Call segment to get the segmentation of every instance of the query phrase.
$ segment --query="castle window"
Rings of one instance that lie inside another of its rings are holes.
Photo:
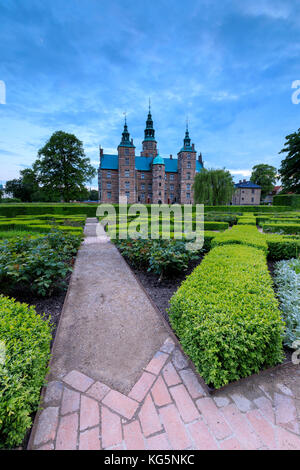
[[[109,171],[108,170],[106,174],[107,178],[111,178],[111,172]]]
[[[130,189],[130,182],[125,181],[127,182],[125,182],[125,187],[126,189]]]
[[[174,190],[174,185],[172,183],[170,186],[170,190]]]
[[[129,149],[127,148],[125,148],[125,155],[129,155]]]
[[[252,194],[256,193],[255,192],[254,188],[253,190],[252,188]]]
[[[186,193],[187,199],[190,199],[190,193],[188,192]]]
[[[187,168],[191,168],[191,162],[187,162]]]
[[[190,184],[187,184],[187,190],[190,190]]]
[[[111,199],[111,192],[107,192],[107,198],[110,199]]]
[[[170,176],[170,180],[173,181],[174,179],[174,175],[172,173]]]
[[[144,179],[145,177],[144,173],[141,173],[141,179]]]
[[[254,202],[254,197],[252,197],[251,200],[251,202]]]
[[[191,159],[191,155],[189,154],[187,154],[187,159],[190,160]]]
[[[159,187],[161,187],[161,181],[159,184]]]
[[[145,188],[145,184],[141,184],[141,189],[144,190]]]
[[[130,171],[129,170],[125,170],[125,177],[129,177],[130,175]]]
[[[129,159],[127,156],[125,159],[125,164],[128,165],[129,165],[130,161],[129,163]]]
[[[190,172],[188,172],[187,175],[187,179],[190,180]]]
[[[130,196],[130,192],[128,191],[126,191],[125,194],[128,199]]]
[[[148,190],[151,191],[152,189],[152,185],[150,182],[148,185]]]
[[[159,196],[161,196],[161,192],[159,192]]]
[[[111,183],[107,183],[107,189],[111,189]]]

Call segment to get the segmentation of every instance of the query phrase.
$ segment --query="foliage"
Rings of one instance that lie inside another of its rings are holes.
[[[262,224],[262,229],[263,227],[264,232],[270,233],[274,233],[295,234],[300,234],[300,224],[284,223],[264,223],[266,224]]]
[[[300,128],[298,131],[291,134],[286,137],[286,141],[283,149],[278,153],[286,153],[287,155],[285,159],[281,161],[281,166],[279,172],[281,179],[283,187],[283,191],[287,192],[292,191],[290,192],[300,193]]]
[[[294,194],[285,194],[283,195],[282,194],[274,196],[273,201],[273,205],[276,206],[280,206],[282,205],[289,206],[292,208],[300,209],[300,195]]]
[[[268,258],[275,260],[285,260],[293,258],[296,258],[300,256],[300,239],[295,237],[283,235],[275,234],[266,234],[266,240],[268,247]]]
[[[208,384],[217,387],[257,372],[263,368],[274,365],[282,360],[282,337],[284,326],[280,314],[272,285],[272,280],[268,271],[264,251],[252,247],[234,245],[216,247],[205,256],[202,262],[182,284],[170,301],[170,315],[171,323],[186,353],[192,360],[200,374]]]
[[[250,246],[258,248],[262,250],[267,254],[267,249],[266,236],[257,230],[256,226],[250,225],[241,225],[232,226],[232,229],[221,233],[217,234],[216,235],[212,242],[212,247],[223,245],[234,244],[241,244]]]
[[[133,239],[119,240],[115,242],[121,252],[130,262],[133,265],[140,268],[144,268],[159,275],[161,280],[163,276],[172,274],[187,269],[189,261],[197,259],[200,254],[187,250],[185,241],[173,240],[162,240],[140,239],[132,240]]]
[[[5,357],[0,362],[0,447],[12,447],[21,444],[27,430],[31,425],[31,414],[37,410],[40,396],[40,391],[45,379],[50,353],[51,331],[49,321],[36,314],[34,308],[5,297],[0,296],[0,341],[4,347]]]
[[[80,197],[82,193],[87,191],[83,183],[91,180],[96,173],[96,171],[90,163],[89,158],[85,157],[82,142],[74,135],[60,131],[56,131],[50,138],[43,147],[38,151],[38,158],[34,164],[33,169],[39,182],[47,193],[57,196],[58,195],[65,201],[69,201]]]
[[[267,164],[258,164],[253,167],[251,176],[250,181],[260,186],[261,186],[261,199],[264,199],[272,190],[276,182],[277,176],[277,171],[275,167]]]
[[[0,242],[0,277],[1,293],[7,293],[14,292],[17,288],[27,290],[42,296],[50,295],[55,288],[65,286],[65,278],[68,272],[72,271],[71,264],[72,257],[76,254],[81,242],[81,237],[77,235],[63,233],[59,231],[54,231],[46,236],[41,236],[37,238],[25,237],[19,237],[11,239],[7,239]]]
[[[195,176],[193,187],[195,203],[205,204],[215,206],[229,203],[231,201],[234,191],[234,184],[230,172],[223,169],[207,169],[203,168],[201,172],[197,173]]]
[[[291,348],[294,341],[300,340],[300,259],[292,259],[288,261],[281,261],[276,263],[274,275],[276,288],[281,310],[286,324],[286,328],[284,340],[284,343]]]

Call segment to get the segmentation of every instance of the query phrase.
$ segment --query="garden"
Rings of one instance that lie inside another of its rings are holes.
[[[300,212],[291,207],[273,206],[217,206],[205,208],[203,231],[204,244],[201,250],[190,250],[187,245],[190,240],[173,236],[183,229],[174,214],[169,222],[170,239],[165,238],[163,218],[158,219],[160,239],[120,238],[121,229],[128,228],[138,215],[106,225],[107,234],[114,232],[118,235],[112,240],[158,308],[172,327],[183,348],[208,386],[214,389],[289,360],[294,342],[300,338]],[[83,237],[83,228],[86,218],[96,216],[96,206],[81,204],[0,204],[0,344],[5,345],[5,356],[0,356],[0,447],[9,448],[24,444],[39,402],[41,389],[45,381],[51,348],[75,258]],[[149,207],[148,215],[140,218],[140,232],[149,234],[151,217]]]

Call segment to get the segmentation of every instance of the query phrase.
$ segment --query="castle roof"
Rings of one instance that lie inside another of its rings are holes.
[[[236,184],[235,185],[236,188],[242,188],[259,189],[262,187],[250,181],[245,181],[245,180]]]
[[[161,156],[157,155],[154,159],[152,163],[153,165],[157,165],[158,164],[163,165],[165,164],[164,160]]]
[[[118,170],[118,155],[104,154],[101,157],[101,162],[100,169],[109,170]],[[135,169],[138,171],[151,171],[151,166],[153,159],[149,157],[137,156],[135,158]],[[168,173],[172,172],[173,174],[178,172],[178,158],[166,158],[158,157],[164,162],[160,164],[165,164],[165,172]],[[196,159],[196,172],[200,172],[203,167],[203,165]]]

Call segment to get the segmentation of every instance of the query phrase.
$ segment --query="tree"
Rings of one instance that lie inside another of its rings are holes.
[[[99,195],[97,190],[92,189],[92,190],[89,191],[89,194],[88,199],[91,201],[98,201],[99,199]]]
[[[14,197],[19,199],[23,202],[31,202],[35,200],[34,196],[41,192],[37,181],[36,176],[33,170],[29,168],[20,171],[20,178],[11,180],[6,182],[6,192]]]
[[[298,131],[286,136],[286,141],[283,149],[278,153],[286,153],[287,155],[285,159],[281,161],[281,166],[279,170],[279,174],[280,174],[284,192],[289,192],[300,193],[300,128]]]
[[[267,164],[258,164],[253,167],[251,176],[250,181],[256,184],[261,186],[261,199],[264,199],[272,190],[276,182],[277,178],[277,171],[275,167]]]
[[[235,188],[232,176],[229,171],[222,169],[207,169],[203,168],[195,177],[193,187],[195,203],[210,205],[226,205],[231,201]]]
[[[50,138],[42,148],[38,151],[38,158],[33,166],[34,172],[36,173],[38,182],[42,185],[43,189],[47,193],[49,197],[55,197],[59,196],[64,202],[68,202],[72,199],[79,197],[85,189],[84,183],[91,180],[95,176],[96,171],[90,163],[90,160],[85,155],[82,143],[75,135],[60,131],[56,131]]]

